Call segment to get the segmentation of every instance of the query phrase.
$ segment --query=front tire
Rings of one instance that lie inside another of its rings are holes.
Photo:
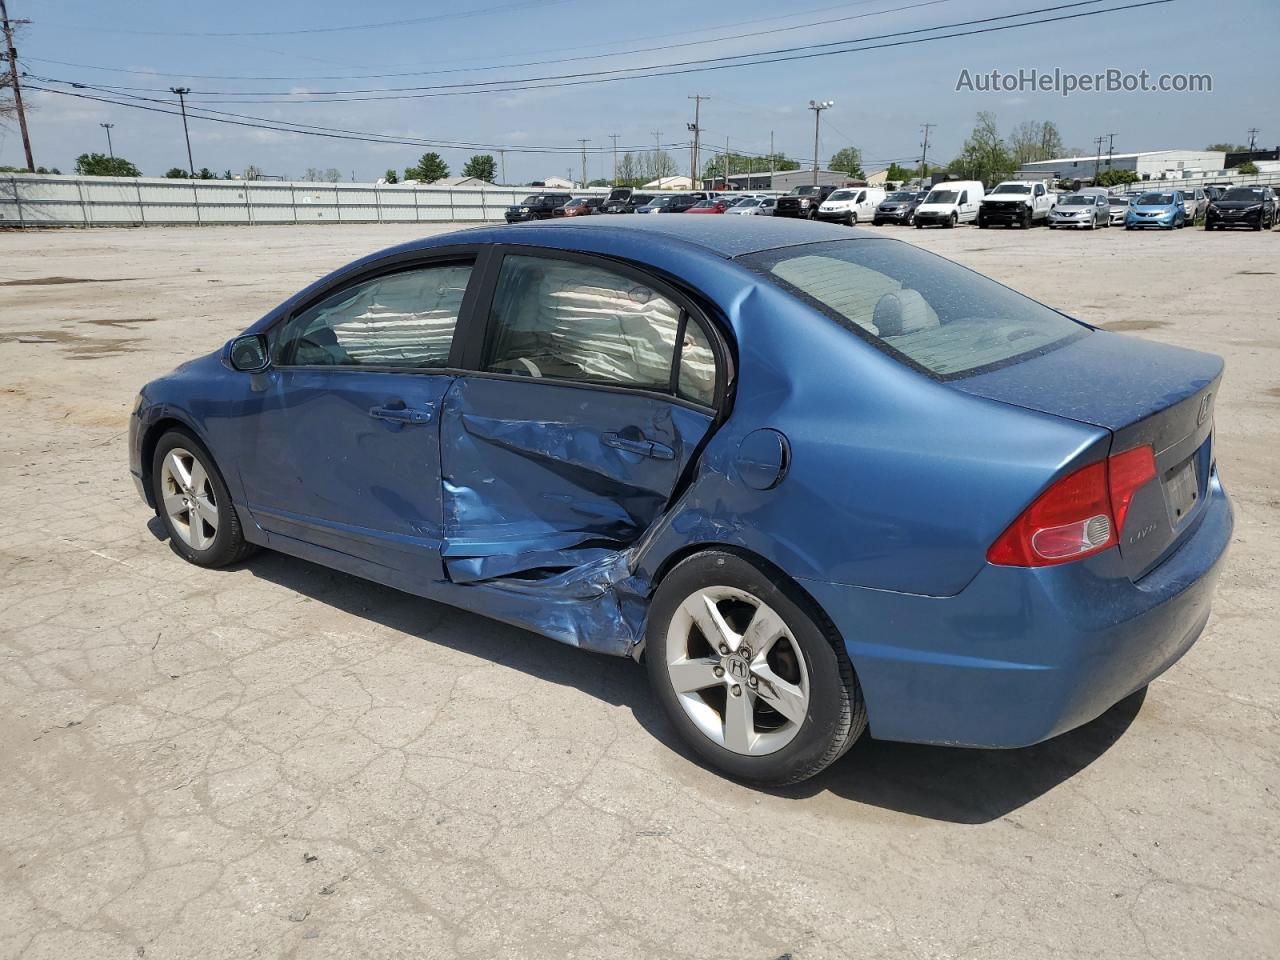
[[[255,551],[256,547],[245,540],[239,518],[225,483],[207,449],[189,432],[175,429],[167,432],[159,439],[152,460],[151,482],[157,511],[168,532],[171,549],[189,562],[204,567],[221,567],[240,561]]]
[[[853,669],[834,626],[813,602],[779,576],[765,572],[736,554],[715,550],[694,555],[678,564],[659,584],[649,608],[645,655],[651,686],[668,717],[687,744],[708,764],[735,779],[764,786],[794,783],[813,776],[840,757],[867,728],[866,708]]]
[[[957,227],[958,221],[958,215],[954,212],[950,217],[948,221],[947,225],[949,229]]]

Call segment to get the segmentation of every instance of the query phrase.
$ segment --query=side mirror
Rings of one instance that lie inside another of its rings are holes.
[[[228,360],[231,367],[241,372],[258,373],[263,371],[271,364],[266,337],[262,334],[249,334],[235,338],[230,344],[228,352]]]

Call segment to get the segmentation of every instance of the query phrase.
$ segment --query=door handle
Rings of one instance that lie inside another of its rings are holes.
[[[432,420],[432,411],[403,408],[382,407],[376,406],[369,409],[369,416],[375,418],[401,424],[410,424],[427,423]]]
[[[604,445],[643,456],[664,460],[673,460],[675,455],[672,448],[662,443],[645,439],[631,439],[614,432],[609,432],[602,435],[601,440]]]

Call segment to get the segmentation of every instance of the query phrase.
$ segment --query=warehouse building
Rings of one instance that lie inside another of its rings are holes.
[[[1017,175],[1020,179],[1056,179],[1089,181],[1099,172],[1110,170],[1125,170],[1135,172],[1141,180],[1177,179],[1198,174],[1219,172],[1224,169],[1226,154],[1218,151],[1174,150],[1152,151],[1069,157],[1026,163],[1019,168]]]

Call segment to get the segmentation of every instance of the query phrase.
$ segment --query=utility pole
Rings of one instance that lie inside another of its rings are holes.
[[[10,80],[13,91],[14,101],[24,147],[26,163],[29,171],[35,173],[35,168],[32,150],[21,93],[17,63],[17,54],[13,40],[13,26],[29,24],[29,20],[10,20],[4,0],[0,0],[0,19],[3,23],[6,55],[8,60]]]
[[[813,162],[813,185],[817,187],[818,183],[820,129],[820,115],[822,110],[830,108],[834,105],[834,100],[821,101],[809,100],[809,109],[814,110],[815,118],[814,153]]]
[[[1114,138],[1117,134],[1113,132],[1107,134],[1108,144],[1108,153],[1107,166],[1108,170],[1113,169]]]
[[[1095,186],[1099,174],[1101,158],[1101,146],[1107,136],[1103,135],[1093,139],[1096,146],[1095,165],[1094,180]]]
[[[1251,154],[1255,151],[1256,141],[1257,134],[1261,131],[1256,127],[1252,127],[1248,129],[1249,139],[1249,150]],[[0,7],[2,7],[3,3],[0,3]]]
[[[581,187],[585,188],[587,184],[587,160],[586,145],[591,141],[587,138],[579,138],[581,149],[581,168],[582,172]]]
[[[730,188],[729,181],[729,176],[731,172],[731,163],[730,156],[729,137],[726,136],[725,154],[724,188],[727,192]]]
[[[660,180],[661,176],[658,159],[661,151],[660,143],[661,139],[661,130],[651,131],[655,137],[655,146],[653,167],[655,180]]]
[[[105,129],[108,142],[109,157],[114,161],[114,156],[111,137],[111,130],[115,124],[104,122],[99,124],[103,128]]]
[[[613,151],[613,167],[612,186],[617,187],[618,171],[617,143],[619,135],[615,133],[610,135],[612,141]]]
[[[923,134],[921,164],[921,170],[920,174],[922,183],[928,175],[927,160],[927,152],[928,148],[930,131],[936,124],[927,122],[922,125]]]
[[[194,176],[194,168],[188,130],[187,116],[185,112],[185,96],[191,92],[190,88],[182,87],[171,87],[169,91],[179,96],[184,128],[184,134],[188,156],[189,165],[188,172],[191,176]]]
[[[696,187],[698,179],[698,173],[700,158],[700,105],[702,101],[709,100],[710,96],[698,95],[693,95],[686,98],[695,101],[695,117],[692,124],[687,124],[688,130],[693,134],[691,153],[691,187]]]
[[[770,130],[770,147],[769,151],[770,173],[769,190],[774,190],[775,169],[776,163],[774,141],[774,131]]]

